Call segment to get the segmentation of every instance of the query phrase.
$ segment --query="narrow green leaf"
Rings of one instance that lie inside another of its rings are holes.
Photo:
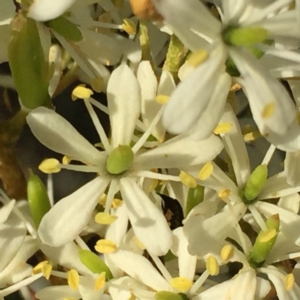
[[[22,103],[26,108],[33,109],[40,106],[51,106],[51,99],[48,92],[49,79],[48,76],[48,64],[45,60],[44,54],[40,39],[38,30],[35,21],[29,18],[24,17],[20,12],[13,20],[11,23],[12,34],[11,32],[11,39],[8,45],[8,53],[9,63],[13,78],[16,85],[16,88]]]
[[[30,175],[28,179],[27,186],[27,192],[29,205],[31,213],[35,225],[37,229],[44,215],[49,211],[51,207],[49,199],[46,188],[40,178],[31,171],[30,170]]]
[[[103,272],[107,273],[106,274],[106,281],[108,281],[113,278],[113,276],[110,270],[106,264],[102,261],[100,257],[99,257],[94,253],[88,250],[79,250],[79,256],[82,263],[90,270],[94,273],[96,274],[100,274]]]
[[[78,29],[77,25],[73,23],[64,17],[61,16],[57,18],[50,21],[46,22],[46,25],[58,33],[66,39],[69,40],[76,42],[80,41],[84,38],[83,37],[80,30]]]

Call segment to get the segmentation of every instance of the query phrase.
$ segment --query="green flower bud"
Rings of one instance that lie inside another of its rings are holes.
[[[134,154],[129,146],[121,145],[114,149],[113,149],[109,156],[107,160],[106,167],[107,171],[111,174],[116,175],[120,174],[127,170],[132,164],[134,158]]]
[[[51,106],[51,100],[48,91],[48,87],[50,78],[48,62],[46,62],[37,27],[35,21],[29,18],[25,18],[20,12],[13,20],[11,24],[12,31],[11,35],[11,39],[8,45],[8,58],[10,67],[17,91],[23,105],[29,109],[33,109],[39,106]]]
[[[196,206],[203,201],[204,193],[204,187],[200,185],[196,185],[198,186],[194,188],[190,188],[188,193],[186,206],[185,211],[185,216],[187,216],[192,209]]]
[[[38,228],[41,221],[44,215],[49,211],[51,207],[49,199],[46,188],[40,178],[31,171],[30,170],[30,175],[28,179],[27,186],[27,193],[30,211],[36,228]]]
[[[244,46],[248,47],[256,44],[265,42],[268,39],[269,33],[266,29],[257,27],[247,27],[243,28],[233,27],[228,27],[223,33],[223,38],[224,42],[230,45],[235,46]]]
[[[69,40],[76,42],[81,41],[83,38],[81,32],[76,25],[64,17],[61,16],[57,18],[46,22],[46,25],[58,33],[66,39]]]
[[[268,174],[268,170],[267,165],[259,165],[252,173],[249,178],[244,188],[241,192],[241,196],[245,204],[252,204],[259,194],[264,186],[267,179]]]
[[[268,255],[272,249],[276,241],[278,235],[280,223],[279,216],[278,214],[269,217],[266,223],[267,230],[265,231],[261,230],[258,235],[256,239],[255,243],[252,249],[248,255],[248,261],[251,266],[255,268],[260,267],[262,266]]]
[[[113,276],[110,270],[106,264],[94,253],[88,250],[79,250],[79,256],[82,263],[91,271],[96,274],[100,274],[105,271],[106,281],[112,280]]]
[[[189,300],[187,296],[186,295],[181,293],[179,294],[173,293],[175,292],[164,291],[160,291],[156,293],[154,297],[155,300]]]

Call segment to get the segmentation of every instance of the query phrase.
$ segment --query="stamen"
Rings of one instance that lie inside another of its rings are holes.
[[[97,278],[95,282],[94,289],[96,291],[98,291],[105,285],[106,281],[105,276],[105,272],[104,272],[100,274],[98,278]]]
[[[231,190],[229,189],[225,189],[227,188],[220,190],[218,193],[218,197],[222,199],[223,201],[227,202],[228,195],[229,197],[231,193]]]
[[[232,256],[234,252],[234,248],[230,245],[228,244],[224,246],[221,250],[221,259],[224,261],[228,260],[231,256],[232,258]]]
[[[99,204],[103,206],[105,206],[107,196],[104,192],[100,197],[98,201],[98,205]]]
[[[78,99],[88,99],[92,94],[93,96],[93,91],[90,89],[85,87],[85,85],[81,84],[83,85],[79,85],[73,89],[72,94],[72,99],[73,101]]]
[[[268,165],[270,161],[271,160],[274,153],[276,149],[276,145],[275,147],[273,144],[271,144],[261,164],[264,165]]]
[[[122,206],[123,205],[123,201],[120,199],[114,198],[112,202],[111,207],[115,209]]]
[[[193,283],[192,281],[186,278],[182,277],[175,277],[177,278],[172,278],[170,282],[171,286],[175,289],[182,292],[186,292],[192,287]]]
[[[158,103],[163,105],[165,104],[169,101],[170,97],[171,96],[165,95],[160,94],[162,95],[157,95],[155,99],[157,103],[158,101]]]
[[[213,166],[212,162],[207,162],[201,169],[199,172],[198,177],[200,180],[204,180],[208,179],[213,172]]]
[[[260,226],[261,230],[266,231],[267,229],[265,222],[260,214],[255,207],[256,206],[250,205],[249,204],[248,208],[250,211],[255,220],[258,224]]]
[[[117,218],[117,216],[110,215],[109,213],[104,212],[100,212],[95,215],[95,222],[102,225],[108,225],[113,223]]]
[[[218,124],[214,131],[214,134],[219,135],[219,134],[223,134],[227,133],[231,131],[233,125],[231,125],[233,124],[228,122],[226,123],[222,123]]]
[[[211,255],[209,255],[206,262],[206,268],[208,272],[211,276],[215,276],[219,274],[219,266],[217,261],[215,257]]]
[[[62,160],[62,164],[67,165],[72,161],[71,157],[65,155]]]
[[[179,176],[182,183],[188,187],[191,188],[195,188],[197,187],[197,183],[195,178],[191,175],[183,171],[181,171]]]
[[[190,66],[196,67],[198,66],[208,59],[209,55],[208,51],[204,50],[200,50],[193,53],[188,57],[187,62]]]
[[[32,273],[34,275],[40,273],[42,273],[44,277],[48,280],[50,277],[52,269],[52,265],[47,261],[43,261],[41,262],[33,268]]]
[[[146,248],[145,247],[139,239],[138,239],[135,235],[132,239],[135,243],[141,250],[145,250]]]
[[[111,241],[106,239],[102,239],[97,242],[95,246],[95,250],[100,253],[112,253],[116,251],[117,247],[115,243]]]
[[[51,159],[46,159],[43,161],[41,163],[38,168],[40,168],[38,169],[44,173],[49,174],[56,173],[60,172],[61,168],[60,164],[58,160],[53,158],[49,158]]]
[[[293,284],[294,286],[295,279],[294,275],[291,273],[287,275],[286,275],[284,283],[285,288],[288,292],[291,288],[292,290]]]
[[[136,26],[134,22],[130,19],[127,18],[123,20],[122,29],[130,35],[135,35],[136,33]]]
[[[76,290],[78,289],[79,285],[79,276],[78,272],[74,269],[71,269],[71,270],[67,272],[68,284],[69,285],[71,289]]]

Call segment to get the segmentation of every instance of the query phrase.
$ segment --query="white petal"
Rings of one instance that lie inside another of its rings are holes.
[[[166,254],[170,248],[172,241],[172,234],[165,218],[162,212],[153,204],[149,198],[133,179],[127,178],[122,178],[120,182],[120,188],[123,199],[127,208],[130,221],[134,232],[137,237],[150,253],[154,255],[159,256]]]
[[[241,84],[248,98],[253,117],[260,131],[266,138],[269,141],[282,150],[286,150],[290,151],[295,143],[295,147],[300,147],[300,128],[296,123],[296,109],[294,104],[288,93],[280,83],[274,78],[273,78],[259,61],[246,51],[242,51],[231,50],[230,53],[243,78],[242,80],[238,80]],[[269,105],[271,109],[270,114],[266,113],[265,112]],[[294,141],[297,137],[298,139]]]
[[[53,75],[49,83],[48,91],[50,96],[52,97],[59,83],[62,73],[61,66],[62,60],[62,56],[60,48],[58,45],[53,45],[50,47],[49,54],[49,64],[53,63],[54,65],[54,70]]]
[[[0,8],[1,6],[0,15],[0,26],[5,25],[9,25],[10,23],[10,22],[15,15],[15,6],[13,2],[11,1],[4,0],[0,0]],[[3,43],[3,41],[0,42]],[[2,35],[1,38],[2,40]]]
[[[8,218],[12,211],[15,205],[16,201],[14,200],[10,200],[10,201],[3,205],[0,210],[0,223],[4,223]]]
[[[231,159],[234,170],[235,175],[238,187],[243,187],[247,180],[250,174],[250,166],[248,154],[245,144],[243,136],[237,119],[231,107],[227,105],[223,116],[220,123],[230,123],[232,126],[231,130],[227,133],[221,135],[226,150]]]
[[[288,152],[286,153],[286,157],[284,163],[284,167],[285,173],[287,177],[287,182],[292,186],[300,185],[300,151],[297,151],[293,152]]]
[[[152,168],[180,168],[205,163],[214,159],[223,149],[223,145],[220,139],[213,135],[206,139],[201,141],[195,141],[188,137],[181,135],[168,141],[153,149],[138,155],[135,159],[134,164],[134,168],[142,170],[148,170]]]
[[[58,285],[56,286],[51,286],[44,288],[36,293],[35,296],[37,299],[44,300],[54,300],[52,299],[59,300],[63,300],[67,298],[76,299],[81,299],[81,297],[78,291],[75,291],[71,289],[68,285]]]
[[[300,196],[298,193],[294,193],[286,196],[281,197],[278,202],[277,205],[282,208],[286,209],[294,213],[298,214],[300,206]]]
[[[107,88],[108,106],[110,120],[112,133],[112,146],[114,148],[120,145],[129,145],[131,141],[136,122],[140,114],[140,100],[141,102],[140,88],[137,80],[130,68],[125,64],[121,64],[118,68],[113,71],[109,80]]]
[[[44,22],[58,17],[64,13],[75,1],[76,0],[63,0],[65,1],[57,0],[51,0],[53,1],[45,0],[35,0],[31,6],[30,7],[28,13],[28,17],[29,17],[38,21]]]
[[[95,287],[95,280],[94,276],[88,275],[84,276],[82,276],[80,277],[80,281],[78,289],[82,298],[82,300],[102,299],[106,299],[102,297],[104,291],[105,285],[100,289],[98,291]]]
[[[70,195],[62,199],[52,207],[50,211],[43,217],[38,230],[39,236],[42,242],[47,245],[58,247],[73,240],[83,229],[88,222],[98,202],[99,198],[103,193],[109,182],[108,178],[103,178],[97,177]]]
[[[133,253],[129,251],[120,250],[114,253],[109,254],[110,259],[121,269],[126,273],[133,278],[138,280],[148,286],[157,291],[165,290],[166,291],[170,291],[171,289],[168,283],[146,258],[138,254]]]
[[[171,95],[169,100],[165,107],[162,119],[164,125],[168,131],[174,134],[179,134],[186,131],[192,127],[201,115],[201,113],[209,104],[210,99],[218,81],[219,77],[223,72],[225,59],[225,51],[222,45],[217,45],[210,53],[208,59],[195,69],[193,73],[182,81]]]
[[[103,165],[104,161],[108,158],[93,146],[66,120],[58,114],[51,110],[44,107],[39,107],[31,112],[27,117],[27,122],[32,132],[41,143],[52,150],[79,160],[95,165]]]

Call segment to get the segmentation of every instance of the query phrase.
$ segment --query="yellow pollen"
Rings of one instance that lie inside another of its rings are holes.
[[[99,204],[103,206],[104,206],[106,202],[106,198],[107,196],[104,192],[100,197],[98,201]]]
[[[109,213],[101,212],[100,212],[95,215],[95,222],[99,224],[106,225],[112,224],[117,218],[117,216],[110,215]]]
[[[72,158],[71,160],[71,157],[67,156],[64,156],[62,160],[62,164],[67,165],[71,162]]]
[[[253,132],[246,133],[244,136],[244,141],[246,142],[250,142],[255,140],[260,137],[261,137],[261,135],[259,131],[251,131]]]
[[[176,278],[172,278],[170,282],[171,286],[175,289],[182,292],[185,292],[189,290],[193,284],[194,283],[190,280],[186,278],[182,277],[174,277]]]
[[[229,189],[223,189],[218,192],[218,197],[222,199],[224,201],[226,200],[231,193],[231,190]]]
[[[103,91],[104,85],[104,81],[102,77],[100,76],[98,77],[96,77],[91,80],[91,86],[93,90],[99,93]]]
[[[230,91],[235,92],[240,90],[241,89],[241,85],[237,83],[232,83],[231,88],[230,86]]]
[[[187,62],[190,65],[194,67],[196,67],[203,63],[205,61],[206,61],[209,55],[209,53],[205,50],[200,50],[198,51],[193,53],[188,57]]]
[[[268,229],[260,235],[259,242],[264,243],[268,242],[272,239],[277,236],[277,232],[275,228],[271,229]]]
[[[105,284],[106,280],[105,279],[105,272],[102,272],[96,280],[95,282],[94,289],[96,291],[100,290]]]
[[[213,171],[213,166],[212,162],[207,162],[201,169],[199,172],[198,177],[201,180],[207,180],[205,179],[209,178]]]
[[[119,207],[123,205],[123,201],[119,199],[115,198],[116,199],[113,199],[111,207],[114,208],[114,209]]]
[[[191,175],[183,171],[181,171],[179,176],[182,183],[185,185],[190,188],[194,188],[197,187],[197,183],[195,178]]]
[[[38,169],[44,173],[49,174],[56,173],[60,172],[61,169],[60,164],[58,160],[53,158],[49,158],[51,159],[46,159],[43,161],[41,163],[38,168],[40,168]]]
[[[69,285],[71,289],[76,290],[78,289],[79,283],[79,276],[78,272],[74,269],[71,269],[71,270],[67,272],[67,276],[68,284]]]
[[[274,114],[275,110],[275,103],[271,102],[272,103],[267,104],[264,108],[262,112],[262,115],[261,115],[263,119],[265,119],[269,118]]]
[[[115,243],[109,240],[103,239],[102,239],[98,241],[95,246],[95,250],[100,253],[112,253],[116,251],[117,247]]]
[[[127,19],[123,19],[122,29],[130,35],[135,35],[136,33],[136,26],[134,22],[130,19],[126,18]]]
[[[32,273],[33,274],[35,274],[42,273],[44,277],[48,280],[50,277],[52,269],[52,265],[47,261],[42,261],[44,262],[41,262],[33,268]]]
[[[157,95],[155,100],[160,104],[164,105],[165,104],[168,102],[170,97],[167,95]]]
[[[91,95],[93,95],[93,91],[91,89],[87,88],[83,85],[78,85],[77,88],[76,86],[72,92],[72,100],[76,100],[77,98],[82,99],[86,99],[90,98]]]
[[[234,248],[230,245],[225,245],[221,250],[221,259],[224,261],[228,260],[233,254],[234,252]]]
[[[208,272],[211,276],[215,276],[219,274],[219,266],[217,261],[215,257],[211,255],[207,258],[206,264],[206,268]]]
[[[218,135],[220,134],[224,134],[230,132],[232,128],[232,123],[226,122],[228,123],[222,123],[218,124],[214,131],[214,134]]]
[[[135,243],[141,250],[145,250],[146,248],[145,247],[139,239],[138,239],[135,235],[132,239]]]
[[[284,282],[285,289],[288,291],[293,287],[295,280],[295,278],[293,274],[291,273],[287,275],[286,276]]]

